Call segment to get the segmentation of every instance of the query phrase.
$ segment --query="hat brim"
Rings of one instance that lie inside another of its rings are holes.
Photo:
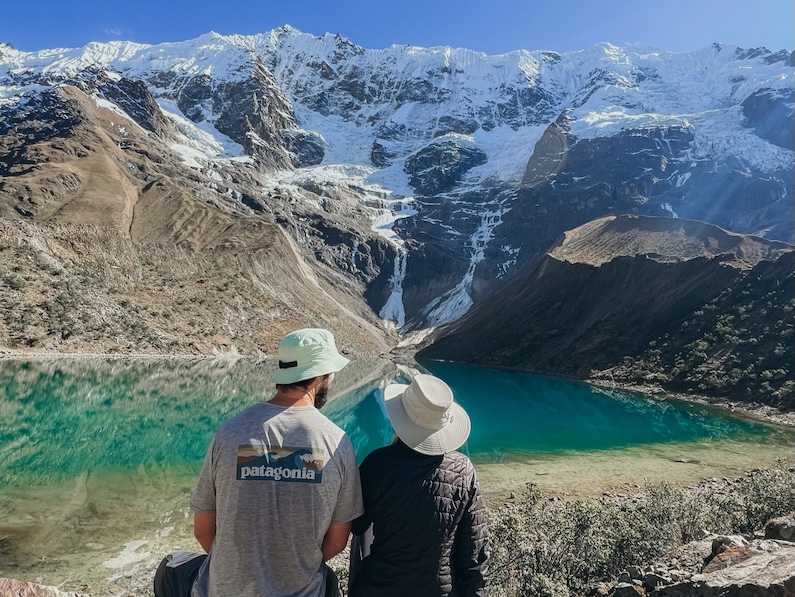
[[[456,450],[465,444],[471,431],[471,422],[469,416],[461,406],[454,402],[450,409],[450,422],[441,429],[428,429],[418,426],[408,417],[402,403],[402,395],[409,386],[404,384],[389,384],[384,391],[384,398],[387,414],[394,430],[399,438],[410,448],[420,453],[428,455],[441,455]]]
[[[273,372],[271,377],[274,382],[281,385],[290,384],[320,376],[338,372],[346,366],[351,361],[340,354],[330,355],[318,362],[305,367],[298,366],[284,369],[278,369]]]

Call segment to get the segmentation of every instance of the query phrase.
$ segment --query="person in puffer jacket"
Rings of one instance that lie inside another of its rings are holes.
[[[488,533],[483,503],[475,470],[469,458],[456,450],[466,442],[471,428],[469,417],[462,407],[454,402],[452,390],[440,379],[430,375],[417,375],[409,385],[391,384],[384,391],[387,413],[397,437],[392,445],[373,451],[360,466],[365,513],[353,522],[355,560],[366,551],[358,552],[365,534],[374,536],[368,555],[360,562],[352,562],[349,597],[487,597]]]

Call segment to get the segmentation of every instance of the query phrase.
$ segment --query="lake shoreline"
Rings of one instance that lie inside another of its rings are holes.
[[[582,383],[605,390],[619,390],[641,394],[645,396],[660,399],[672,399],[707,406],[722,408],[728,410],[734,414],[763,422],[772,423],[789,427],[795,427],[795,411],[787,411],[762,403],[750,403],[718,397],[695,394],[680,393],[667,390],[655,383],[633,383],[595,378],[578,378],[565,375],[558,375],[550,373],[541,373],[531,370],[514,367],[486,367],[477,363],[470,363],[432,359],[422,359],[428,362],[453,363],[471,366],[489,370],[520,373],[553,379]],[[396,360],[415,358],[407,353],[396,353]]]
[[[773,423],[790,427],[795,427],[795,412],[781,410],[772,406],[760,403],[749,403],[723,398],[713,397],[695,394],[687,394],[668,391],[655,384],[635,384],[618,382],[614,383],[598,379],[588,379],[583,381],[601,389],[618,389],[638,393],[655,398],[664,399],[672,399],[704,405],[723,408],[735,413],[765,422]]]

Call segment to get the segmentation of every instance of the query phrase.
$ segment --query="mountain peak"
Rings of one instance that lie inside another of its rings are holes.
[[[0,61],[5,61],[9,59],[14,55],[20,53],[13,45],[5,43],[0,42]]]

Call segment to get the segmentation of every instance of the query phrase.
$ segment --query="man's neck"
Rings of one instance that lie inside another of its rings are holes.
[[[280,406],[289,407],[297,407],[314,406],[314,397],[308,393],[288,392],[277,391],[275,395],[269,400],[269,403]]]

